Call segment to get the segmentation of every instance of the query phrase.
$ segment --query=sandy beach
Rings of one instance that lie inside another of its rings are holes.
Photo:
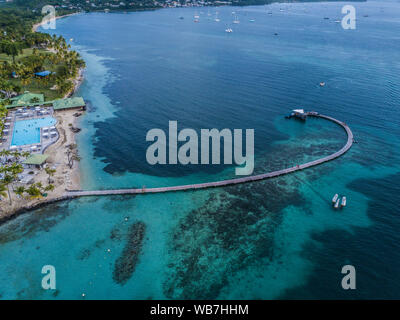
[[[71,110],[63,110],[54,112],[54,116],[57,120],[56,127],[59,133],[59,139],[53,144],[48,147],[43,153],[49,156],[47,160],[47,166],[56,170],[55,174],[51,178],[55,190],[47,192],[47,197],[33,198],[26,196],[20,197],[11,191],[12,205],[7,198],[2,200],[0,210],[0,223],[9,219],[18,214],[38,207],[42,205],[64,199],[65,189],[74,190],[80,189],[80,183],[79,162],[75,160],[71,169],[68,162],[68,151],[71,145],[76,145],[75,134],[71,129],[76,128],[77,118],[74,114],[79,114],[82,116],[84,112],[73,109]],[[74,85],[72,90],[65,95],[64,98],[71,97],[76,91],[84,80],[83,73],[85,69],[80,69],[76,78],[72,80]],[[34,183],[41,182],[43,186],[49,185],[49,178],[44,169],[36,170],[37,174],[34,175]],[[33,26],[34,32],[43,23],[38,23]],[[19,184],[15,182],[14,186],[10,186],[11,190],[16,188]],[[57,19],[77,14],[78,13],[57,17]]]
[[[32,30],[33,32],[37,32],[38,27],[47,22],[48,21],[40,21],[42,22],[33,25]],[[75,13],[60,16],[56,16],[55,18],[56,20],[59,19],[75,15],[80,14],[78,13],[79,12]]]
[[[49,191],[47,197],[33,198],[26,196],[20,197],[12,192],[12,205],[7,198],[1,202],[0,215],[0,221],[7,220],[15,214],[31,209],[49,202],[52,202],[63,197],[66,189],[80,189],[80,183],[79,162],[75,161],[71,169],[68,163],[68,157],[67,153],[69,146],[75,144],[75,133],[70,129],[75,126],[77,118],[73,115],[77,113],[83,113],[76,110],[57,111],[54,115],[57,120],[56,127],[59,133],[59,138],[57,142],[47,148],[44,153],[48,155],[47,164],[50,168],[54,168],[56,171],[53,177],[51,177],[52,183],[55,187],[53,191]],[[34,176],[34,183],[41,182],[43,186],[49,185],[49,177],[43,168]],[[20,185],[15,182],[14,188]]]
[[[76,77],[77,78],[72,79],[73,85],[74,83],[73,89],[69,92],[65,94],[63,98],[67,98],[72,96],[78,89],[82,83],[84,79],[84,78],[83,74],[84,70],[83,68],[80,68]]]

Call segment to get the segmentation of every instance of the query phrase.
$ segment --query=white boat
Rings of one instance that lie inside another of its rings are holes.
[[[240,22],[237,16],[235,16],[235,20],[232,22],[235,24],[239,24]]]
[[[216,12],[216,15],[214,21],[216,22],[220,22],[220,19],[218,17],[218,12]]]
[[[231,28],[227,28],[226,30],[225,28],[225,32],[230,33],[234,32],[233,31]]]
[[[199,19],[199,15],[195,14],[194,17],[194,19]]]
[[[341,207],[345,207],[347,202],[347,200],[345,196],[342,197]]]
[[[334,208],[337,209],[339,208],[340,200],[339,198],[334,205]]]
[[[332,203],[336,203],[336,202],[338,199],[339,195],[337,194],[336,193],[332,199]]]

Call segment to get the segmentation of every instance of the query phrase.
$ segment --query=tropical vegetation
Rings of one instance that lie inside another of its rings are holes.
[[[24,10],[18,7],[6,7],[0,9],[0,98],[4,99],[8,99],[25,91],[35,92],[44,94],[47,100],[52,100],[62,97],[72,90],[74,86],[72,80],[77,76],[79,69],[86,65],[77,52],[70,50],[70,46],[63,37],[39,32],[33,32],[32,28],[34,23],[36,23],[42,19],[43,15],[36,10]],[[50,74],[43,76],[36,75],[43,71],[50,71]]]

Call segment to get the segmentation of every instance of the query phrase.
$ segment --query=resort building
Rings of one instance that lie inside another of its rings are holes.
[[[11,105],[7,106],[7,108],[10,108],[22,106],[35,104],[39,105],[44,103],[44,95],[42,94],[31,93],[27,90],[25,93],[16,97],[9,99],[13,102],[12,103]]]
[[[41,169],[45,163],[48,157],[48,155],[44,154],[32,154],[24,161],[21,163],[25,166],[23,167],[31,168],[35,167],[39,169]]]
[[[56,111],[68,109],[78,109],[85,110],[86,106],[84,99],[81,97],[72,97],[74,98],[70,98],[55,100],[52,105],[55,112]]]
[[[56,127],[57,120],[54,116],[54,112],[74,109],[85,110],[85,101],[80,97],[76,97],[63,99],[59,99],[52,101],[44,101],[44,95],[27,92],[11,99],[12,104],[7,106],[9,110],[7,117],[3,118],[4,128],[1,134],[0,149],[13,150],[28,152],[33,155],[38,154],[43,154],[46,149],[57,141],[59,137],[59,133]]]

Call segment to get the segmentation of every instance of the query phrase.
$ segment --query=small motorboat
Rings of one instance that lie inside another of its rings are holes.
[[[347,202],[347,200],[345,196],[342,197],[341,207],[345,207]]]
[[[225,32],[230,33],[234,32],[233,31],[231,28],[227,28],[226,30],[225,28]]]
[[[337,199],[338,201],[339,195],[337,194],[336,193],[332,199],[332,203],[336,203]]]
[[[319,86],[320,84],[320,87],[323,87],[327,84],[324,82],[320,82]]]
[[[339,198],[334,205],[334,208],[337,209],[339,208],[340,200]]]

